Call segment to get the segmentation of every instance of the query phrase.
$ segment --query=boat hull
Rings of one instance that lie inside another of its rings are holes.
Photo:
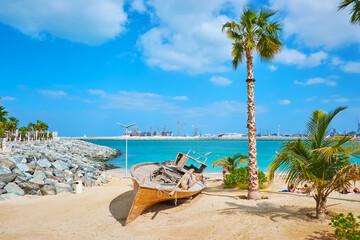
[[[202,189],[195,191],[177,191],[174,195],[170,197],[169,195],[171,191],[165,190],[161,190],[142,186],[135,180],[133,180],[134,186],[134,201],[130,211],[127,218],[126,223],[127,224],[133,221],[147,209],[157,203],[165,201],[186,198],[188,198],[202,191]]]

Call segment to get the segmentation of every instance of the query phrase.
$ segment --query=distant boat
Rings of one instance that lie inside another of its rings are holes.
[[[202,191],[206,186],[205,180],[201,175],[207,166],[205,163],[206,157],[209,153],[202,155],[191,150],[186,154],[178,153],[176,159],[173,161],[142,163],[133,166],[130,170],[134,186],[134,201],[125,223],[129,223],[133,221],[147,209],[153,205],[160,202],[170,200],[175,200],[190,197]],[[194,185],[186,190],[181,189],[181,184],[189,179],[200,175],[201,177],[199,181],[194,181]],[[189,155],[190,152],[200,155],[196,158]],[[200,158],[205,158],[204,162],[199,161]]]

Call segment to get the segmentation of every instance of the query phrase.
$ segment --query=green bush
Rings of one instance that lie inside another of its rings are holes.
[[[331,223],[328,224],[332,226],[335,228],[335,235],[336,235],[338,239],[343,239],[360,240],[360,231],[359,227],[360,223],[356,221],[356,219],[352,213],[348,213],[346,217],[343,213],[340,213],[333,218],[331,219]],[[360,219],[360,216],[357,216],[358,219]]]
[[[238,187],[241,189],[247,189],[248,177],[248,166],[246,167],[241,167],[233,170],[231,174],[229,174],[225,175],[224,180],[225,187]],[[260,185],[260,188],[265,188],[264,182],[267,182],[267,178],[263,171],[259,171],[258,174],[259,181]]]

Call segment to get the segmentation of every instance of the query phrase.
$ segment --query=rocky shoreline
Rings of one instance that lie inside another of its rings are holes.
[[[108,182],[108,181],[103,171],[113,168],[114,166],[103,163],[120,155],[120,151],[108,147],[102,146],[79,140],[64,140],[55,141],[31,142],[11,142],[7,144],[13,151],[9,153],[0,153],[0,200],[7,199],[27,194],[34,195],[54,195],[63,192],[69,192],[74,191],[75,183],[81,183],[85,187],[99,186]]]

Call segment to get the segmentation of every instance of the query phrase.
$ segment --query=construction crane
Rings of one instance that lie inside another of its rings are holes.
[[[186,127],[187,123],[183,123],[184,127],[184,136],[186,136]]]
[[[179,136],[179,127],[180,121],[177,121],[177,133],[178,131],[177,136]]]

